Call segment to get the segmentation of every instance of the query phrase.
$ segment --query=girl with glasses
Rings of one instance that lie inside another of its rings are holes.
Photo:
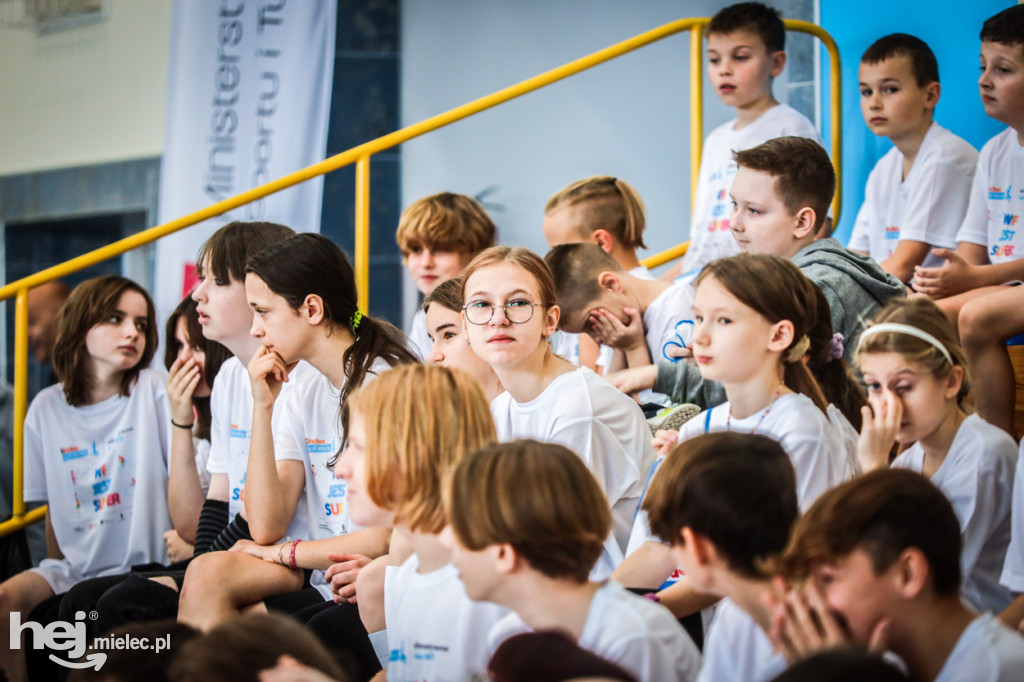
[[[647,471],[655,456],[643,412],[634,401],[587,368],[579,368],[553,353],[548,340],[558,326],[559,314],[552,275],[543,260],[528,249],[499,246],[485,250],[472,260],[463,276],[463,320],[472,350],[491,366],[506,391],[492,400],[491,407],[500,441],[529,438],[562,444],[574,451],[594,473],[611,507],[614,528],[591,575],[596,579],[606,578],[621,561],[643,485],[641,473]]]

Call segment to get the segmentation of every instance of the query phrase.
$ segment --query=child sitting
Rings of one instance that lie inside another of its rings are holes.
[[[682,264],[682,274],[694,275],[711,260],[737,253],[738,249],[730,234],[730,206],[728,193],[737,171],[732,152],[753,147],[772,138],[787,135],[798,135],[822,142],[811,121],[788,105],[778,103],[772,92],[772,80],[781,73],[786,63],[785,28],[778,11],[761,3],[747,2],[726,7],[717,13],[706,27],[708,68],[711,85],[724,104],[736,110],[736,118],[714,129],[705,139],[690,227],[690,245]]]
[[[930,300],[920,298],[891,302],[860,335],[856,359],[867,387],[871,408],[863,408],[863,427],[858,450],[864,471],[886,466],[895,441],[907,447],[890,465],[922,473],[949,497],[962,527],[961,567],[964,599],[975,609],[1000,613],[1011,601],[1010,592],[999,584],[1011,531],[1012,483],[1018,455],[1016,444],[1005,432],[970,413],[970,384],[963,352],[955,340],[953,330],[941,311]]]
[[[549,247],[578,242],[591,242],[596,244],[630,274],[643,279],[653,279],[653,275],[638,259],[636,250],[647,248],[643,241],[645,223],[644,204],[635,189],[623,180],[607,176],[595,176],[574,182],[553,195],[546,204],[543,231]],[[562,332],[556,347],[557,353],[575,364],[606,372],[612,360],[612,348],[605,346],[600,348],[586,338],[581,341],[579,334]]]
[[[408,207],[400,216],[396,239],[409,273],[421,294],[427,295],[440,283],[460,274],[472,258],[479,252],[496,244],[496,227],[478,201],[465,195],[443,192],[419,199]],[[407,330],[411,349],[422,358],[426,358],[431,346],[424,320],[424,310],[417,310]]]
[[[935,299],[954,324],[977,377],[978,411],[986,420],[1013,434],[1015,391],[1012,366],[1005,345],[1008,340],[1024,332],[1024,289],[1002,285],[1024,279],[1024,259],[1020,250],[1024,233],[1015,225],[1024,210],[1024,197],[1019,190],[1024,182],[1024,155],[1020,138],[1024,133],[1024,101],[1020,96],[1024,71],[1024,7],[1015,4],[986,20],[981,31],[981,75],[978,82],[985,113],[1009,127],[988,141],[981,150],[965,220],[956,236],[957,250],[937,249],[935,255],[947,261],[942,267],[916,268],[912,284],[915,290]]]
[[[805,586],[776,600],[772,641],[792,662],[827,648],[845,645],[866,647],[878,654],[887,649],[902,660],[912,680],[1014,681],[1024,676],[1024,641],[989,614],[977,615],[960,600],[960,524],[947,497],[922,475],[902,469],[873,471],[824,493],[795,525],[787,550],[774,568],[793,584],[807,581]]]
[[[554,276],[559,306],[563,313],[560,323],[561,328],[571,333],[588,333],[596,342],[616,348],[617,354],[608,370],[651,365],[654,361],[671,358],[666,353],[670,343],[679,344],[677,327],[682,323],[692,331],[692,292],[689,286],[638,277],[627,272],[608,254],[595,244],[574,243],[555,247],[544,257]]]
[[[754,434],[716,433],[698,436],[679,445],[668,456],[651,483],[643,503],[653,532],[672,546],[672,552],[696,591],[724,598],[717,607],[705,645],[700,680],[766,680],[785,667],[785,662],[773,650],[768,635],[772,620],[771,606],[764,599],[772,593],[771,577],[762,571],[758,562],[785,549],[791,527],[798,515],[794,469],[782,447],[770,438]]]
[[[598,583],[587,579],[602,550],[604,540],[611,529],[611,517],[601,487],[576,455],[563,446],[526,439],[486,447],[462,460],[455,469],[447,495],[452,556],[470,599],[494,602],[515,612],[496,624],[489,635],[492,650],[510,636],[524,631],[554,629],[567,632],[581,647],[625,668],[642,680],[695,680],[701,655],[666,609],[631,593],[613,581]]]
[[[862,113],[869,128],[875,135],[887,137],[895,146],[877,162],[868,178],[865,195],[849,244],[850,249],[872,257],[887,271],[902,282],[909,282],[916,265],[934,266],[942,262],[929,252],[932,247],[954,248],[956,234],[966,210],[978,154],[972,145],[932,121],[941,90],[937,60],[928,45],[914,36],[898,33],[879,38],[862,56],[859,75]]]

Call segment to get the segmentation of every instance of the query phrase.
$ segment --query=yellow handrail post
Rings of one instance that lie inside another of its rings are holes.
[[[696,199],[696,192],[702,155],[703,135],[703,49],[703,24],[698,23],[690,29],[690,80],[691,124],[690,128],[691,156],[691,205]]]
[[[15,301],[14,395],[13,414],[14,422],[13,445],[15,453],[24,453],[24,425],[27,408],[28,352],[28,287],[18,290]],[[12,516],[17,518],[25,514],[25,503],[23,497],[23,456],[15,456],[13,463],[13,485]]]
[[[370,154],[365,154],[356,160],[355,181],[355,269],[358,298],[358,307],[365,314],[369,314],[368,301],[369,279],[369,214],[370,192]]]

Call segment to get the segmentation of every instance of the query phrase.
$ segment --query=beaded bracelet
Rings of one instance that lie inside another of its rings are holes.
[[[284,542],[279,545],[277,556],[278,561],[276,562],[283,566],[287,564],[286,563],[283,557],[283,551],[284,547],[288,542]]]
[[[295,558],[296,548],[299,543],[302,539],[297,539],[293,541],[290,554],[289,561],[290,566],[293,570],[297,568]]]

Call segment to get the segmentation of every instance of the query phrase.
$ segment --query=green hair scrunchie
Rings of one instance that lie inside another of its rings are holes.
[[[350,326],[354,332],[357,330],[364,316],[362,312],[357,309],[353,314],[350,319]]]

